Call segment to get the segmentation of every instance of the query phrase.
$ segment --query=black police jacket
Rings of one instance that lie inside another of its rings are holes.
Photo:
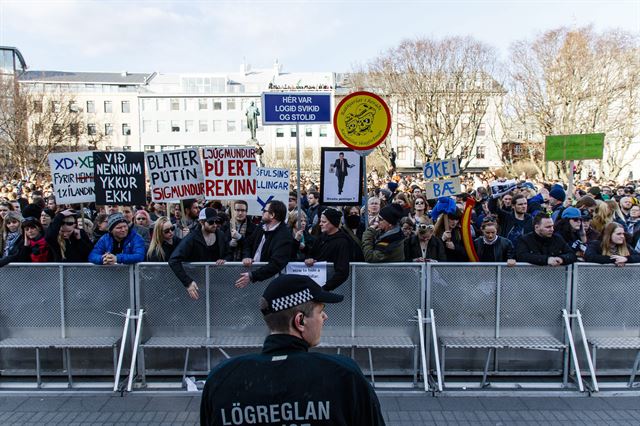
[[[379,402],[375,393],[353,360],[345,357],[308,352],[309,345],[303,340],[286,333],[267,336],[261,354],[252,354],[230,359],[213,369],[205,385],[201,401],[200,419],[201,425],[275,425],[279,426],[306,425],[322,425],[369,426],[384,425]]]

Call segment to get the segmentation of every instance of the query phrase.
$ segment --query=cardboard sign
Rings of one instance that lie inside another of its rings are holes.
[[[596,134],[558,135],[547,136],[545,140],[545,161],[564,161],[594,159],[602,159],[603,155],[604,141],[605,133],[598,133]]]
[[[145,157],[150,184],[152,201],[157,202],[176,202],[185,199],[202,197],[204,193],[204,183],[199,151],[195,149],[187,149],[185,150],[167,151],[155,153],[146,153]]]
[[[290,172],[288,169],[274,168],[258,168],[256,179],[256,197],[253,199],[245,199],[248,203],[248,215],[261,215],[263,209],[267,203],[276,200],[282,201],[287,206],[290,187]]]
[[[54,193],[57,203],[62,204],[88,203],[95,202],[93,154],[91,151],[81,152],[53,153],[48,155],[48,159],[51,172]]]
[[[218,200],[253,199],[256,195],[256,183],[257,163],[255,157],[255,147],[225,147],[203,148],[202,153],[202,158],[204,174],[204,190],[205,199],[209,200],[214,199]]]
[[[95,192],[96,204],[101,205],[146,205],[146,198],[144,156],[144,152],[110,152],[93,152],[95,183]]]
[[[459,175],[460,171],[458,159],[454,158],[455,159],[450,159],[433,162],[429,162],[425,164],[423,171],[425,178],[430,180],[433,179],[438,179],[456,176]]]
[[[424,192],[427,199],[436,199],[440,197],[454,196],[458,194],[462,193],[461,186],[460,177],[451,177],[453,178],[444,179],[436,181],[426,183]]]
[[[317,262],[311,267],[306,266],[304,262],[289,262],[286,267],[286,274],[290,274],[303,275],[308,276],[315,281],[318,285],[323,286],[326,284],[327,276],[327,262]]]

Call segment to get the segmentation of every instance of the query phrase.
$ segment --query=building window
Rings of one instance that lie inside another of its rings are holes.
[[[296,151],[297,151],[295,147],[291,147],[290,149],[289,147],[289,159],[291,160],[295,160],[297,157]]]
[[[476,136],[485,136],[486,130],[486,125],[484,124],[480,124],[476,132]]]
[[[305,129],[305,134],[307,137],[311,137],[313,133],[312,132],[312,127],[308,126]]]
[[[227,123],[227,132],[235,132],[236,130],[236,122],[233,120],[228,120]]]
[[[214,132],[218,131],[219,132],[223,131],[222,125],[222,121],[220,120],[213,120],[213,124],[212,131]]]
[[[185,107],[185,111],[195,111],[196,109],[196,99],[192,98],[188,98],[184,100]]]
[[[159,98],[161,99],[157,99],[157,111],[160,111],[165,112],[169,111],[169,99],[165,98]]]
[[[178,98],[171,98],[170,101],[170,110],[173,111],[179,111],[180,109],[180,103]]]
[[[327,126],[325,125],[321,125],[319,129],[319,137],[327,137]]]
[[[130,127],[128,123],[123,123],[122,126],[122,135],[128,136],[131,135],[131,131]]]
[[[178,121],[173,120],[172,122],[171,120],[171,132],[180,132],[180,125]]]
[[[284,129],[282,128],[276,128],[276,137],[284,137]]]
[[[313,161],[313,148],[307,147],[308,148],[304,148],[304,156],[303,158],[308,161]]]
[[[156,124],[157,124],[157,132],[160,133],[166,133],[168,130],[168,122],[165,120],[158,120]]]
[[[105,123],[105,135],[112,135],[113,133],[113,125],[110,123]]]
[[[35,113],[42,113],[43,111],[43,106],[42,101],[34,101],[33,108]]]
[[[520,144],[515,144],[513,148],[513,151],[514,155],[521,155],[522,151],[522,148]]]
[[[215,100],[214,98],[213,103],[213,110],[222,110],[222,101],[220,100]]]
[[[397,150],[397,159],[398,161],[402,161],[407,160],[407,147],[405,146],[399,146]]]
[[[69,126],[69,130],[71,135],[74,136],[78,136],[79,132],[79,125],[76,123],[71,123]]]
[[[121,101],[121,112],[124,113],[130,113],[130,101]]]
[[[476,149],[476,158],[479,159],[484,159],[485,157],[485,147],[483,146],[477,146]]]
[[[524,132],[521,130],[517,132],[517,134],[516,139],[518,140],[522,140],[524,136]]]
[[[200,120],[199,123],[199,132],[208,132],[208,121],[204,120]]]
[[[199,98],[198,103],[198,109],[200,110],[204,110],[208,109],[208,99],[204,98]]]
[[[292,137],[296,137],[297,135],[297,130],[295,126],[291,126],[290,131],[290,136]]]
[[[51,108],[54,113],[59,113],[61,110],[61,105],[59,101],[52,101],[51,104]]]
[[[235,110],[236,108],[236,99],[234,98],[228,98],[227,101],[227,110]]]
[[[96,124],[92,123],[89,123],[87,126],[87,134],[93,136],[91,135],[96,135],[97,131]]]
[[[77,113],[79,110],[78,105],[76,101],[70,101],[69,104],[69,112],[73,113]]]
[[[284,148],[276,148],[275,151],[276,160],[284,160]]]
[[[185,132],[193,132],[194,130],[194,124],[193,120],[186,120],[185,123]]]
[[[147,152],[155,152],[155,145],[145,145],[144,147],[144,151]]]
[[[87,101],[86,104],[86,112],[89,113],[95,113],[95,102],[93,101]]]
[[[104,113],[112,113],[112,101],[104,101]]]
[[[145,133],[150,132],[152,127],[152,121],[150,120],[143,120],[142,125],[142,132]]]

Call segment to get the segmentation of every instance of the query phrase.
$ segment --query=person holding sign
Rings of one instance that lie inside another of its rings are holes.
[[[89,256],[89,261],[97,265],[133,264],[144,261],[145,255],[145,245],[144,241],[128,223],[121,212],[110,214],[108,220],[108,233],[102,236],[97,242]]]
[[[220,228],[224,222],[224,218],[215,208],[206,208],[199,211],[199,225],[191,230],[180,242],[173,252],[168,263],[174,273],[186,288],[189,296],[196,301],[199,297],[199,288],[197,284],[190,275],[188,275],[183,266],[183,262],[215,262],[217,266],[224,264],[227,251],[228,241],[225,239],[224,234]]]
[[[325,290],[333,290],[345,282],[349,275],[350,242],[349,238],[340,228],[342,215],[340,211],[332,208],[327,208],[322,213],[320,217],[320,226],[322,233],[320,237],[316,240],[311,249],[311,257],[305,260],[305,265],[309,267],[313,266],[315,262],[321,261],[332,262],[334,265],[334,273],[332,277],[328,279],[324,287]]]
[[[282,271],[289,261],[293,248],[293,238],[286,224],[287,208],[282,201],[275,200],[266,204],[262,216],[263,225],[257,229],[252,238],[244,248],[243,266],[250,267],[253,262],[267,262],[269,263],[251,272],[242,273],[234,285],[238,288],[244,288],[251,282],[263,281]]]

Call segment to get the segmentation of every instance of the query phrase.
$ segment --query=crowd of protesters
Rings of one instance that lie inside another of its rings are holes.
[[[150,203],[146,206],[58,205],[50,190],[50,185],[30,182],[12,182],[0,187],[0,267],[13,262],[89,262],[99,265],[130,264],[146,261],[167,262],[193,299],[199,298],[198,284],[182,265],[186,262],[240,262],[248,268],[256,261],[262,264],[239,275],[235,284],[240,289],[252,282],[263,281],[279,273],[291,261],[305,262],[309,267],[320,260],[334,264],[333,274],[327,277],[326,289],[335,289],[348,278],[350,262],[467,262],[471,259],[465,247],[461,220],[467,198],[476,200],[471,216],[471,237],[478,261],[560,266],[580,261],[621,265],[640,262],[640,184],[633,182],[620,186],[590,181],[578,182],[572,195],[563,184],[497,179],[491,175],[462,176],[469,192],[445,199],[428,199],[424,193],[425,181],[418,175],[379,177],[375,171],[368,176],[369,193],[362,206],[325,206],[313,177],[303,177],[299,215],[297,191],[290,192],[288,203],[270,201],[259,216],[248,216],[248,202],[241,200],[230,202],[190,200],[171,205]]]

